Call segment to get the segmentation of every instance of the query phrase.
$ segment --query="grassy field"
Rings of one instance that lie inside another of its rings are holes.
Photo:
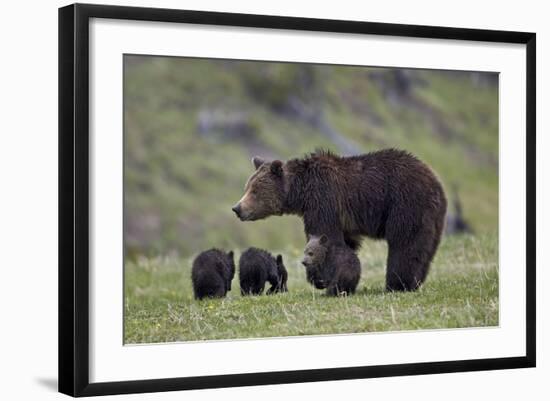
[[[384,291],[385,261],[387,250],[384,242],[365,241],[360,256],[363,271],[358,291],[354,296],[338,298],[326,297],[323,291],[315,289],[306,282],[304,269],[300,264],[302,249],[298,247],[282,250],[289,275],[289,293],[271,296],[245,297],[240,296],[237,271],[232,290],[225,299],[198,301],[193,300],[190,276],[191,258],[151,258],[139,257],[125,264],[125,344],[308,335],[467,327],[494,326],[499,325],[498,260],[498,237],[496,233],[488,233],[475,236],[445,237],[433,264],[426,284],[416,293],[388,293]],[[241,252],[236,251],[236,263]]]
[[[239,61],[166,57],[124,56],[124,132],[125,294],[125,343],[141,343],[444,328],[498,325],[498,97],[498,75],[486,73]],[[425,286],[417,293],[391,294],[384,291],[386,243],[366,241],[360,255],[363,272],[357,295],[346,298],[329,298],[306,282],[304,268],[299,263],[304,245],[303,224],[296,216],[273,217],[251,223],[241,223],[230,208],[243,194],[243,186],[252,172],[251,156],[285,160],[301,156],[320,147],[342,154],[359,154],[390,147],[408,150],[432,167],[441,179],[449,200],[449,215],[456,214],[454,202],[459,195],[464,215],[476,236],[445,237]],[[237,275],[227,299],[198,302],[193,299],[190,278],[191,261],[198,252],[213,247],[236,250],[237,262],[241,251],[253,245],[282,253],[289,273],[289,294],[241,298]]]

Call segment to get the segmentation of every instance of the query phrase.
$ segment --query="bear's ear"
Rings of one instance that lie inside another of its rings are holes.
[[[279,254],[278,256],[277,254],[276,261],[278,265],[282,265],[283,263],[283,259],[281,254]]]
[[[234,252],[233,251],[229,251],[228,254],[227,254],[230,259],[233,260],[234,254]]]
[[[321,245],[325,245],[328,241],[328,237],[327,236],[323,234],[322,236],[321,234],[319,241]]]
[[[265,162],[262,158],[256,156],[252,158],[252,162],[256,170]]]
[[[283,165],[282,161],[278,160],[274,160],[271,164],[271,172],[275,175],[279,177],[282,177],[283,173],[283,168],[282,170]]]

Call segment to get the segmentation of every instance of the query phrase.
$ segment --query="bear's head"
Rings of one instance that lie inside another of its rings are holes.
[[[252,221],[262,219],[274,215],[280,215],[283,213],[284,197],[284,181],[283,162],[276,160],[271,162],[267,162],[255,156],[252,160],[256,170],[250,177],[245,186],[245,192],[243,196],[232,209],[241,221]]]

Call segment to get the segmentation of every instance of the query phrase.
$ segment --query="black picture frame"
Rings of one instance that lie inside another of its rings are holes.
[[[536,232],[535,168],[536,74],[536,33],[380,23],[195,11],[80,4],[59,8],[59,295],[59,391],[72,396],[85,396],[227,387],[412,375],[534,367],[536,363],[535,254]],[[524,44],[526,48],[526,149],[527,153],[526,274],[526,354],[518,357],[388,365],[208,376],[94,383],[89,382],[89,177],[89,99],[89,22],[91,18],[150,21],[295,30],[492,42]]]

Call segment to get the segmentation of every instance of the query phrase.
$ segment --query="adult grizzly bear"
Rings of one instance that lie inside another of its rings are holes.
[[[386,288],[391,291],[408,291],[417,289],[425,280],[430,264],[439,244],[444,225],[447,203],[443,188],[436,176],[428,166],[407,152],[394,149],[387,149],[357,156],[341,157],[326,151],[318,151],[306,157],[285,162],[278,160],[266,162],[259,158],[252,158],[256,170],[246,183],[244,196],[232,209],[242,221],[252,221],[275,215],[294,214],[302,217],[306,236],[326,234],[333,243],[344,242],[354,250],[359,247],[362,236],[387,240],[388,246]]]
[[[239,280],[242,295],[259,295],[263,293],[267,281],[271,286],[267,292],[268,295],[279,292],[288,292],[287,285],[288,274],[284,265],[282,255],[273,256],[268,252],[264,250],[252,247],[246,250],[241,256],[239,262]]]
[[[327,295],[335,296],[339,296],[343,294],[350,295],[354,293],[359,282],[361,273],[361,267],[359,259],[354,251],[345,244],[331,244],[327,236],[323,235],[319,237],[311,236],[305,248],[302,263],[306,268],[306,272],[307,280],[318,289],[327,289]]]

